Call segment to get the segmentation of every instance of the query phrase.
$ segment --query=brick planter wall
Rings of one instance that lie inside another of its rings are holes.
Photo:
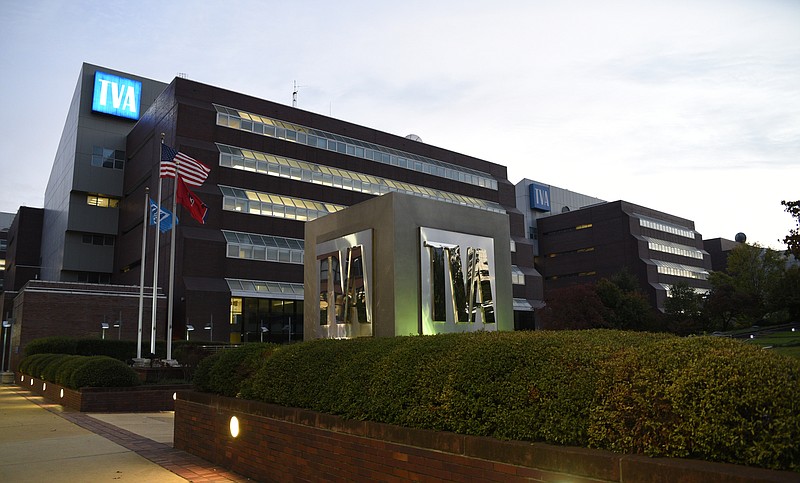
[[[622,482],[777,482],[800,481],[800,474],[759,469],[727,464],[617,454],[605,451],[508,441],[407,428],[365,421],[355,421],[310,411],[187,391],[179,393],[175,406],[174,446],[257,481],[476,481],[514,482],[521,481]],[[232,415],[239,419],[240,433],[236,439],[230,435],[229,425]]]
[[[173,395],[177,391],[186,390],[192,386],[189,385],[140,386],[125,388],[83,388],[79,390],[75,390],[53,383],[48,382],[22,374],[15,373],[15,383],[20,387],[61,405],[82,412],[147,412],[170,411],[174,409]]]

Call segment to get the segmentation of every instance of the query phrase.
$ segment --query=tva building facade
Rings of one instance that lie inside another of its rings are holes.
[[[526,239],[523,215],[516,209],[514,189],[504,166],[428,145],[411,136],[402,137],[182,78],[167,84],[107,68],[83,64],[46,192],[41,250],[41,280],[63,283],[138,286],[142,269],[148,294],[152,285],[156,233],[144,220],[146,192],[154,199],[158,194],[160,153],[162,142],[212,168],[207,180],[193,192],[209,207],[205,225],[197,223],[180,207],[175,245],[174,334],[181,337],[187,325],[210,330],[195,330],[191,338],[234,342],[259,340],[288,341],[304,338],[304,301],[305,223],[388,193],[396,193],[498,215],[507,220],[502,237],[508,245],[502,273],[517,270],[510,291],[499,291],[506,306],[497,310],[509,327],[533,327],[533,309],[542,299],[541,280],[534,273],[532,244]],[[167,291],[171,233],[159,235],[157,285]],[[162,204],[168,208],[172,203],[173,180],[163,179]],[[145,256],[142,264],[142,238],[146,228]],[[159,339],[165,324],[160,320]]]

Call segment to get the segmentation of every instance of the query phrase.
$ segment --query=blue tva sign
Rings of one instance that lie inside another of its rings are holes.
[[[529,184],[530,196],[530,206],[533,210],[549,212],[551,210],[550,199],[550,190],[549,186],[534,184]]]
[[[99,71],[95,72],[92,108],[93,111],[135,120],[139,120],[142,82]]]

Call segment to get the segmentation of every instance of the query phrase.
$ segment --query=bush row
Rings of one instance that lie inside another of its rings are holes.
[[[730,339],[705,337],[688,338],[607,330],[582,331],[485,333],[347,340],[320,340],[266,350],[240,349],[209,359],[199,368],[201,388],[223,394],[341,415],[348,418],[506,439],[600,448],[620,452],[720,461],[778,469],[800,470],[800,365],[800,361],[775,354]],[[255,361],[258,367],[252,377],[230,378],[230,374],[247,375]],[[235,370],[225,357],[242,361]]]
[[[18,371],[33,377],[74,389],[85,387],[128,387],[140,385],[140,381],[136,372],[123,362],[108,356],[87,356],[64,354],[34,354],[21,360]]]
[[[237,396],[244,381],[252,376],[266,358],[279,346],[274,344],[264,343],[249,343],[237,348],[218,352],[206,358],[200,362],[194,374],[193,383],[198,390],[206,392],[211,392],[231,397]]]
[[[123,361],[133,359],[137,353],[135,341],[91,338],[83,339],[53,336],[33,340],[25,346],[25,356],[43,353],[81,355],[87,356],[104,355]],[[172,357],[183,364],[194,364],[207,354],[202,350],[202,346],[209,344],[204,341],[187,341],[179,340],[173,342]],[[156,355],[161,358],[166,358],[166,341],[156,341]],[[145,358],[150,352],[150,345],[147,341],[142,347],[142,354]]]

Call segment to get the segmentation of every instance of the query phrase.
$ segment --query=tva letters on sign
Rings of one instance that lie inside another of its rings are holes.
[[[98,112],[131,119],[138,120],[139,116],[142,82],[98,71],[95,71],[92,110]]]
[[[551,210],[550,201],[550,188],[547,186],[536,184],[531,184],[529,187],[530,201],[531,209],[547,212]]]
[[[428,228],[421,228],[421,292],[423,333],[428,334],[450,332],[485,330],[496,330],[494,298],[494,247],[492,238]]]

